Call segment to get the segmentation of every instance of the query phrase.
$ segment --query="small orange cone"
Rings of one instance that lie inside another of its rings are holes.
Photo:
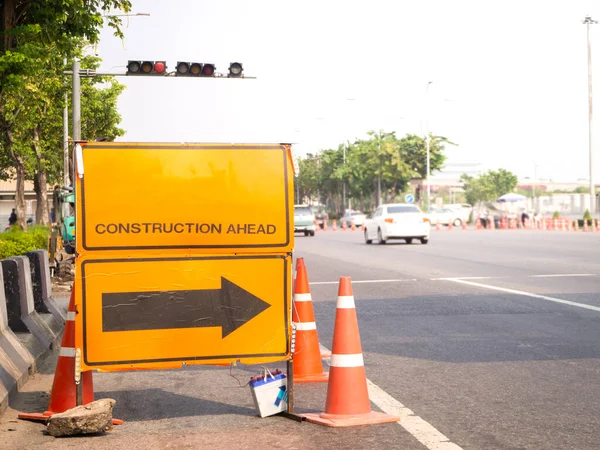
[[[37,413],[23,413],[18,415],[19,419],[46,421],[52,414],[61,413],[76,406],[76,386],[74,378],[75,370],[75,317],[76,313],[74,303],[74,298],[75,286],[73,286],[71,293],[66,322],[55,373],[48,410],[41,414]],[[82,404],[86,404],[94,401],[94,395],[92,377],[92,371],[87,371],[81,373],[82,393]]]
[[[320,414],[302,414],[306,419],[311,422],[332,427],[343,427],[393,422],[398,422],[401,418],[381,413],[372,411],[369,398],[356,312],[350,277],[340,277],[332,350],[330,374],[327,393],[325,412]]]
[[[466,222],[462,221],[462,230],[465,231],[467,230],[467,226]]]
[[[327,220],[324,219],[323,227],[323,231],[327,231],[328,229],[328,224]]]
[[[337,231],[336,219],[333,219],[332,227],[332,231]]]
[[[328,380],[328,373],[323,371],[319,342],[307,273],[303,258],[298,258],[296,264],[296,276],[294,290],[293,312],[292,317],[293,323],[296,329],[296,334],[295,347],[293,355],[293,369],[295,382],[323,382]]]
[[[436,222],[436,231],[439,231],[441,229],[439,220],[437,221]]]
[[[341,229],[342,227],[342,231],[346,231],[347,230],[347,226],[346,221],[343,220],[342,222]]]
[[[447,228],[449,229],[447,230],[452,230],[453,226],[451,220],[448,224]]]
[[[494,230],[495,228],[495,219],[493,215],[492,216],[490,220],[489,219],[490,229]]]
[[[586,232],[589,230],[588,227],[588,223],[586,219],[584,219],[583,224],[583,231]]]
[[[477,217],[476,222],[476,230],[480,230],[482,229],[482,225],[480,217]]]
[[[351,231],[356,231],[356,228],[353,217],[351,220]]]

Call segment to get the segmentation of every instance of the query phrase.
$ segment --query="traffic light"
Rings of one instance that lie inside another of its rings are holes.
[[[127,75],[165,75],[167,66],[165,61],[133,61],[129,60],[127,68]]]
[[[214,64],[208,64],[196,62],[186,62],[178,61],[176,68],[176,76],[203,77],[211,77],[215,76],[216,68]]]
[[[243,69],[242,64],[237,62],[234,62],[230,64],[229,69],[229,73],[228,77],[241,77],[243,73]]]

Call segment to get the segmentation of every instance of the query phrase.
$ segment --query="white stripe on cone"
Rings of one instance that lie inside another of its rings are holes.
[[[66,357],[75,357],[76,352],[75,349],[76,348],[65,347],[61,347],[59,352],[59,356]]]
[[[309,293],[298,293],[294,294],[294,301],[299,302],[307,302],[312,301],[311,294]]]
[[[332,354],[330,364],[331,367],[343,367],[347,368],[364,366],[364,362],[362,353],[358,354]]]
[[[67,316],[66,320],[69,321],[75,321],[76,313],[77,312],[70,311],[68,313],[67,311]]]
[[[316,322],[294,322],[294,325],[297,331],[305,331],[316,330]]]
[[[354,296],[338,296],[337,304],[337,308],[342,309],[354,309],[355,305]]]

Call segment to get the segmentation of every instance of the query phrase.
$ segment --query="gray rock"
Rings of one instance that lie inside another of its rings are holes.
[[[62,413],[54,414],[49,418],[47,430],[48,434],[55,437],[97,433],[105,431],[112,428],[112,411],[116,400],[105,398],[80,406],[68,410]]]

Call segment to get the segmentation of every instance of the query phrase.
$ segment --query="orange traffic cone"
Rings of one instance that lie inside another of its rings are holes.
[[[310,422],[333,427],[339,427],[394,422],[398,422],[400,418],[371,410],[355,306],[350,277],[340,277],[333,341],[330,374],[327,393],[325,412],[320,414],[302,414]]]
[[[588,229],[588,224],[587,220],[584,219],[583,226],[583,231],[586,232],[590,229]]]
[[[336,221],[337,220],[333,219],[332,226],[332,231],[337,231],[337,228]]]
[[[314,221],[315,231],[316,232],[320,231],[320,227],[316,220]]]
[[[353,217],[351,220],[351,231],[356,231],[356,228]]]
[[[494,230],[495,228],[495,218],[492,214],[490,221],[489,219],[490,229]]]
[[[476,230],[480,230],[482,229],[482,225],[480,217],[477,217],[476,222]]]
[[[323,227],[323,231],[327,231],[328,229],[328,224],[327,220],[324,220]]]
[[[46,421],[52,414],[61,413],[76,406],[76,386],[74,378],[75,370],[75,317],[76,313],[74,303],[74,297],[75,287],[73,286],[71,293],[67,316],[61,345],[54,378],[48,410],[43,413],[23,413],[18,415],[19,419]],[[86,404],[94,401],[92,374],[91,370],[81,373],[82,393],[82,404]]]
[[[341,229],[342,227],[342,231],[346,231],[347,230],[347,226],[346,221],[343,220],[342,222]]]
[[[440,220],[436,221],[436,231],[439,231],[441,229],[439,221]]]
[[[452,230],[453,226],[451,221],[449,221],[448,226],[447,225],[448,230]]]
[[[298,258],[296,264],[296,276],[294,290],[293,313],[292,318],[296,331],[295,349],[293,355],[294,382],[322,382],[328,380],[328,373],[323,371],[322,361],[321,359],[325,355],[321,355],[318,336],[307,273],[303,258]]]
[[[467,225],[465,221],[462,221],[462,230],[465,231],[467,230]]]

